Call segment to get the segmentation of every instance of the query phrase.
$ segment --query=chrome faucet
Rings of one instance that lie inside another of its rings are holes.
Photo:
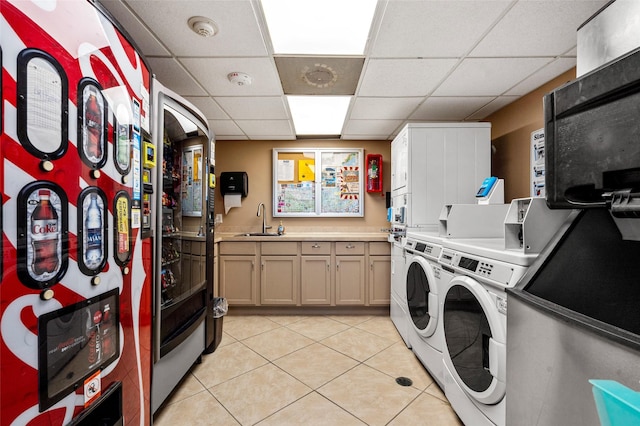
[[[272,229],[270,225],[266,225],[266,216],[265,207],[264,203],[259,203],[257,212],[257,216],[260,217],[261,215],[261,210],[262,212],[262,219],[263,217],[262,224],[262,233],[266,233],[267,228],[268,229]]]

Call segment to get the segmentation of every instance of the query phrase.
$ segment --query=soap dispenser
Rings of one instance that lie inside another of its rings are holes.
[[[277,231],[278,235],[283,235],[285,231],[282,221],[280,221]]]

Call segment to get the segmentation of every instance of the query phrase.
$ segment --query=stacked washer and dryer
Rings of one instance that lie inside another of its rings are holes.
[[[391,291],[390,316],[407,347],[411,348],[442,388],[443,370],[442,364],[443,336],[439,321],[439,278],[448,275],[437,263],[442,246],[439,230],[439,220],[443,205],[457,203],[474,203],[476,191],[483,179],[490,175],[490,123],[410,123],[405,126],[391,144],[391,200],[390,217],[392,232],[389,237],[391,244]]]
[[[390,209],[392,254],[390,311],[392,321],[405,342],[443,390],[460,419],[467,425],[504,425],[506,408],[506,289],[515,285],[565,219],[566,213],[548,210],[543,199],[518,199],[507,205],[477,205],[476,191],[490,171],[490,123],[485,123],[408,124],[392,142],[391,159],[392,204]]]

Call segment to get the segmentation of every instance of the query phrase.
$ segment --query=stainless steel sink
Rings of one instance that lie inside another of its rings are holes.
[[[246,233],[238,234],[235,236],[279,236],[279,234],[275,233],[259,232],[256,232],[252,233]]]

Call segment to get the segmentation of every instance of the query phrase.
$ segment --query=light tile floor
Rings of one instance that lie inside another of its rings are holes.
[[[202,357],[202,363],[193,367],[156,415],[154,421],[155,426],[200,425],[222,426],[233,425],[285,426],[290,425],[409,425],[458,426],[462,425],[436,383],[401,339],[389,317],[383,316],[242,316],[226,315],[223,320],[223,338],[215,352]],[[394,380],[402,375],[414,381],[412,386],[402,387]]]

